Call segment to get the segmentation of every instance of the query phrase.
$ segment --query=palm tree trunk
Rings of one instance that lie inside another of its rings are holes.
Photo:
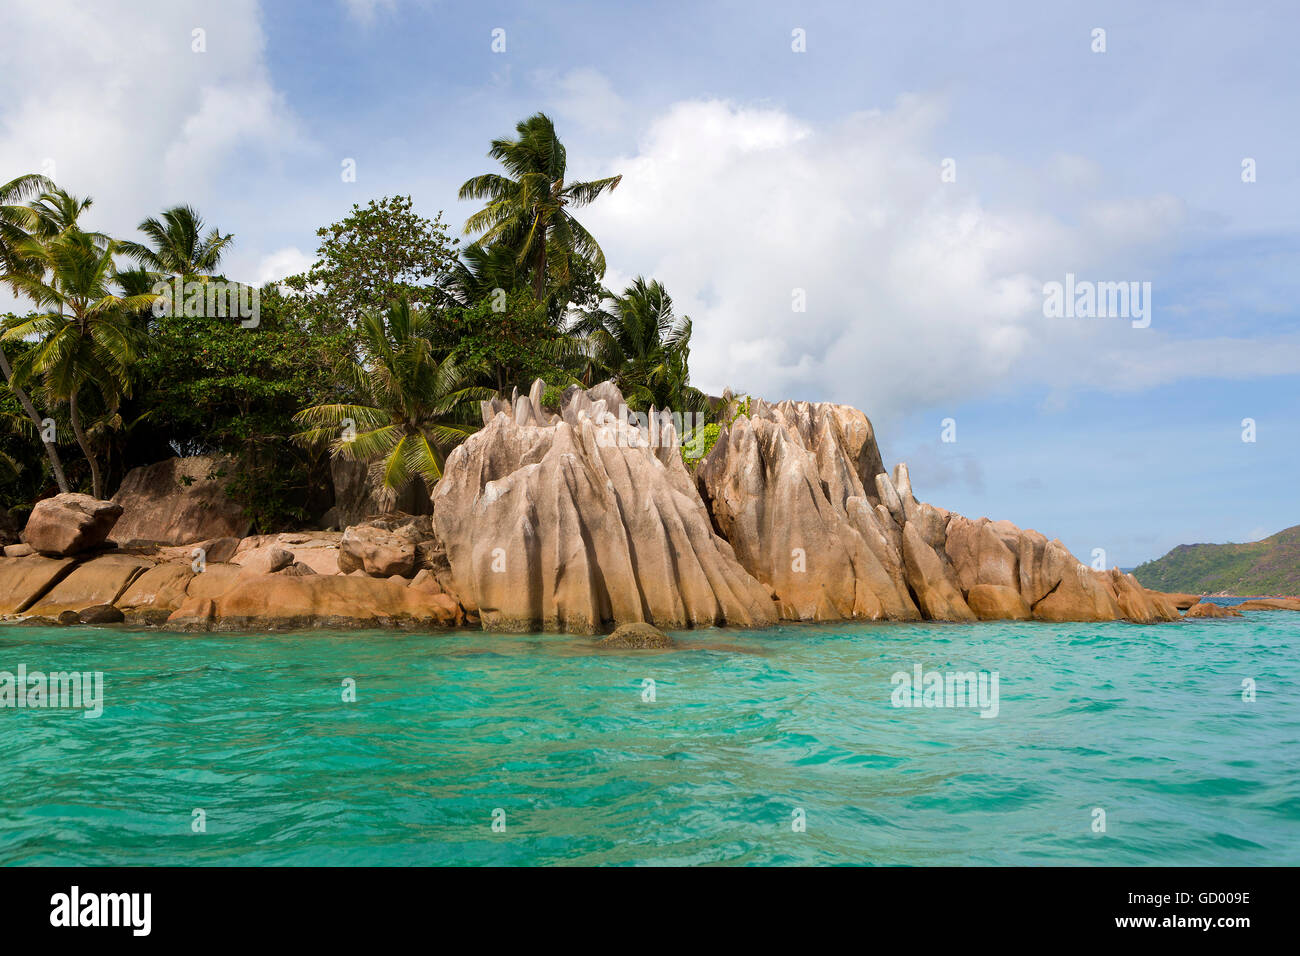
[[[50,463],[52,472],[61,493],[68,493],[70,489],[62,467],[60,456],[54,443],[44,439],[42,421],[25,390],[12,381],[12,369],[2,348],[0,351],[0,370],[25,411],[42,437],[42,443]]]
[[[534,282],[534,287],[535,297],[538,302],[542,301],[545,289],[545,283],[547,262],[547,258],[545,240],[545,235],[543,232],[543,237],[540,243],[539,253],[537,258],[536,275]]]
[[[82,428],[77,402],[77,390],[74,388],[69,399],[69,417],[79,445],[89,465],[92,478],[92,495],[97,499],[102,498],[102,486],[99,468],[96,458],[90,447],[88,440]]]

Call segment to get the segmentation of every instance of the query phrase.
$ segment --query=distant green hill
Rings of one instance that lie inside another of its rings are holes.
[[[1177,546],[1162,557],[1139,566],[1132,572],[1144,586],[1155,590],[1200,593],[1226,593],[1246,595],[1300,595],[1300,524],[1257,542],[1246,544],[1198,544]]]

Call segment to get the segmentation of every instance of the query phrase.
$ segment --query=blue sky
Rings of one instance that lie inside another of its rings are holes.
[[[908,459],[919,496],[962,513],[1003,517],[1063,539],[1081,559],[1104,547],[1109,563],[1131,566],[1182,542],[1249,540],[1300,522],[1294,479],[1300,459],[1300,142],[1300,72],[1293,49],[1300,16],[1293,4],[786,3],[458,4],[407,0],[134,4],[6,4],[0,106],[0,177],[47,167],[71,190],[95,196],[94,225],[124,236],[165,205],[190,201],[238,240],[228,271],[244,280],[278,279],[310,262],[316,228],[378,195],[408,192],[427,216],[439,211],[458,232],[470,208],[454,199],[459,182],[488,168],[487,143],[539,108],[556,117],[576,177],[624,173],[620,190],[585,213],[609,259],[611,285],[643,273],[661,278],[697,328],[691,363],[701,387],[854,403],[873,417],[887,463]],[[1046,319],[1041,286],[1070,272],[1089,280],[1151,282],[1152,325],[1139,330],[1124,318]],[[957,442],[939,440],[943,419],[956,420]],[[342,160],[356,160],[357,182],[341,181]],[[1242,442],[1242,419],[1257,421],[1257,441]],[[1257,181],[1242,182],[1242,159],[1255,160]],[[493,29],[505,30],[506,52],[491,51]],[[955,160],[956,182],[941,181],[941,162]],[[1092,51],[1096,27],[1105,29],[1106,52]],[[805,32],[806,52],[791,50],[794,29]],[[793,312],[792,292],[803,290],[807,311]],[[203,29],[206,52],[194,52],[193,29]],[[55,77],[42,67],[53,58],[68,66]]]

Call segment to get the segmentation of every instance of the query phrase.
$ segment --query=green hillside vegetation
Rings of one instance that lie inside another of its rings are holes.
[[[1144,586],[1155,590],[1201,593],[1221,593],[1245,595],[1300,595],[1300,524],[1257,542],[1245,544],[1204,544],[1180,545],[1158,559],[1141,564],[1133,573]]]

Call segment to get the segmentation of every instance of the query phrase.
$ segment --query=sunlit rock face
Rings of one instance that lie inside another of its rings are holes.
[[[510,403],[498,400],[484,405],[485,427],[450,454],[434,495],[434,524],[450,563],[455,591],[478,610],[485,629],[601,632],[616,624],[644,621],[666,629],[714,625],[762,626],[778,618],[770,592],[740,566],[730,545],[714,532],[708,513],[681,459],[677,435],[669,424],[656,429],[655,439],[618,415],[624,399],[611,383],[566,392],[559,413],[542,408],[543,385],[539,380],[528,395],[515,394]]]
[[[755,402],[723,432],[695,476],[719,533],[729,541],[743,567],[773,591],[782,618],[794,620],[878,619],[915,620],[1039,619],[1052,621],[1171,620],[1179,617],[1172,605],[1143,590],[1130,575],[1084,567],[1060,542],[1004,521],[972,520],[915,499],[906,464],[886,473],[869,419],[855,408],[823,403]]]

